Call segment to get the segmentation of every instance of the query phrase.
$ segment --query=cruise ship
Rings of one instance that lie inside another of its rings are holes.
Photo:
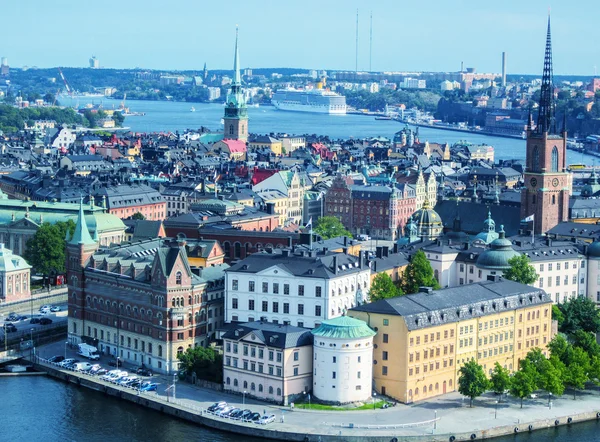
[[[309,112],[333,114],[346,114],[346,98],[336,93],[322,89],[303,90],[293,89],[284,89],[276,91],[271,100],[273,104],[277,109],[289,111]]]

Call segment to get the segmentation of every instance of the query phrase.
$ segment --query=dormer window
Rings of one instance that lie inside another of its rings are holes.
[[[181,285],[182,283],[182,274],[179,270],[176,274],[176,283],[177,285]]]

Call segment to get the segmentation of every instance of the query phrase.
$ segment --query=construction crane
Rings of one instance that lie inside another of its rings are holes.
[[[58,69],[61,79],[63,80],[67,92],[72,98],[73,96],[73,92],[66,79],[61,69],[59,67]]]
[[[52,106],[55,106],[58,96],[60,92],[60,88],[59,88],[56,93],[54,97],[54,99],[52,103]]]

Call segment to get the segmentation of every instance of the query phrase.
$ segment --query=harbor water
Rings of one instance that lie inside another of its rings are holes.
[[[199,427],[139,406],[90,390],[41,376],[0,377],[0,389],[3,399],[0,403],[0,415],[2,419],[0,426],[0,440],[15,442],[45,441],[50,442],[61,441],[110,442],[114,441],[151,442],[155,441],[184,442],[190,441],[215,442],[259,442],[261,439],[240,436]],[[597,441],[600,424],[597,420],[569,426],[565,426],[493,439],[498,442],[544,442],[557,441],[590,442]]]

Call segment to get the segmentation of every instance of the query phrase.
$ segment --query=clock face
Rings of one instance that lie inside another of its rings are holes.
[[[534,177],[530,179],[530,183],[532,187],[536,187],[537,183],[537,179]]]
[[[552,185],[555,187],[557,187],[559,184],[559,180],[556,178],[555,177],[552,181]]]

